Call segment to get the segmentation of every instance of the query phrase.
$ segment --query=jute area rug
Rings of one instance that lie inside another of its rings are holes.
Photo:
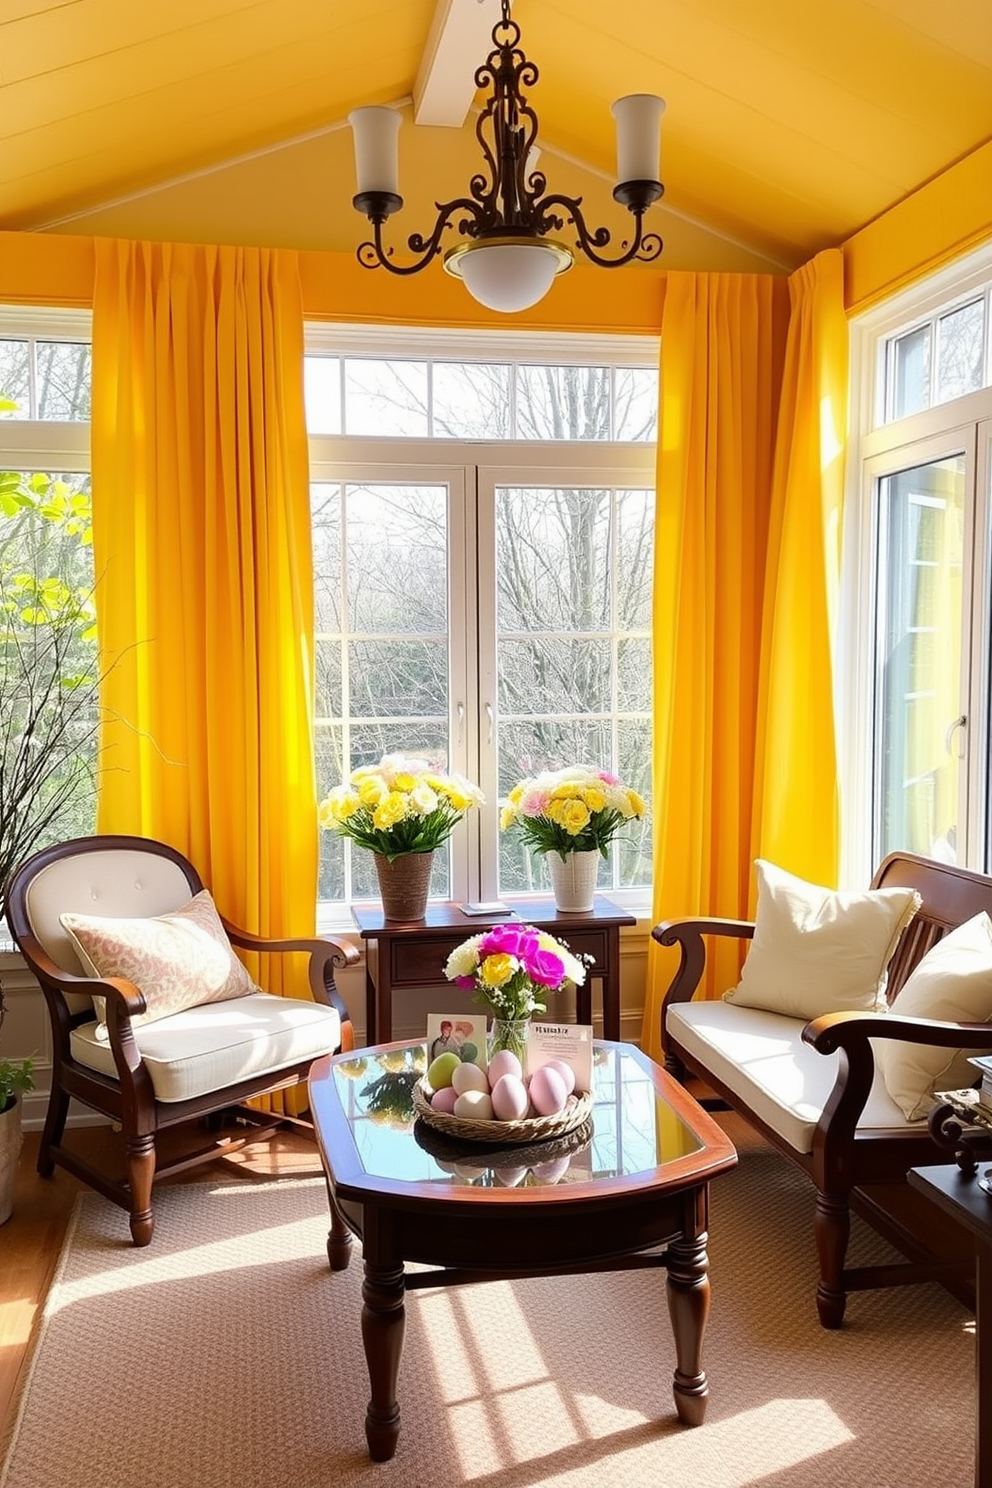
[[[754,1146],[712,1188],[710,1257],[713,1294],[705,1357],[711,1393],[706,1424],[695,1430],[678,1425],[671,1397],[673,1354],[662,1272],[636,1272],[418,1291],[409,1295],[399,1390],[402,1424],[397,1456],[387,1465],[368,1462],[363,1427],[368,1391],[360,1334],[361,1253],[345,1273],[331,1274],[326,1263],[327,1201],[321,1180],[199,1183],[159,1190],[154,1245],[141,1252],[128,1247],[123,1214],[94,1194],[80,1197],[39,1334],[0,1478],[0,1488],[445,1488],[686,1488],[969,1488],[974,1476],[973,1329],[969,1313],[935,1285],[855,1296],[843,1331],[824,1333],[815,1319],[811,1188],[775,1154]],[[885,1246],[855,1222],[855,1259],[885,1258]]]

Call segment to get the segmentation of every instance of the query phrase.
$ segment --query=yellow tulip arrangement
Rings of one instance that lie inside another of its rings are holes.
[[[445,842],[467,811],[484,803],[483,793],[464,777],[433,769],[426,761],[397,754],[385,755],[377,765],[355,768],[348,781],[333,789],[318,807],[319,826],[332,830],[390,861],[409,854],[431,852]]]

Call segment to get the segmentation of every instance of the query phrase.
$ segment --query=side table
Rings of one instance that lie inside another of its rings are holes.
[[[992,1488],[992,1195],[980,1187],[979,1178],[965,1173],[952,1163],[909,1169],[908,1184],[924,1194],[973,1235],[976,1260],[976,1369],[975,1392],[976,1421],[975,1460],[975,1488]]]
[[[443,969],[450,953],[464,940],[502,923],[526,922],[565,941],[573,952],[593,957],[585,983],[576,989],[577,1022],[592,1024],[592,979],[601,981],[603,1008],[603,1036],[610,1041],[620,1041],[620,927],[636,925],[635,917],[597,894],[591,911],[580,913],[558,911],[550,898],[504,899],[513,913],[494,917],[467,916],[454,902],[429,902],[424,920],[408,922],[386,920],[381,905],[355,905],[352,912],[366,946],[366,1044],[387,1043],[392,1037],[393,992],[436,985],[444,982]]]

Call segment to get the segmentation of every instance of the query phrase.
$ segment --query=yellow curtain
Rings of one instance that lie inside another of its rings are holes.
[[[661,395],[654,580],[654,758],[652,798],[655,821],[654,921],[690,915],[743,916],[747,910],[752,851],[759,666],[775,430],[787,326],[787,283],[769,276],[671,273],[668,280],[662,330]],[[650,944],[642,1046],[657,1059],[661,1053],[659,1008],[677,957]],[[727,946],[714,957],[710,987],[722,990],[736,983],[739,958],[735,946]]]
[[[755,813],[754,852],[813,882],[835,886],[839,867],[839,812],[831,644],[837,617],[845,447],[847,436],[848,331],[843,302],[843,259],[839,250],[829,250],[801,268],[789,280],[791,308],[784,382],[779,416],[765,590],[757,777],[760,783],[760,811]]]
[[[194,861],[224,914],[262,936],[313,934],[317,888],[317,845],[312,692],[313,611],[307,443],[303,402],[303,314],[296,254],[264,250],[97,240],[94,302],[92,436],[95,562],[101,646],[106,669],[99,830],[152,836],[178,847]],[[309,995],[297,965],[283,983],[274,969],[251,967],[271,991]]]
[[[819,883],[837,883],[838,807],[831,642],[837,600],[847,388],[847,341],[841,253],[830,250],[788,280],[788,312],[782,299],[783,281],[670,275],[662,335],[662,386],[654,604],[655,737],[654,808],[656,817],[655,920],[689,915],[747,917],[754,913],[752,859],[759,854]],[[677,959],[651,944],[642,1043],[656,1058],[661,1056],[660,1004]],[[736,982],[746,941],[711,947],[703,995],[718,995]]]

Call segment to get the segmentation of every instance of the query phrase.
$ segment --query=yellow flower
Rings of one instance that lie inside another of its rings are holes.
[[[407,772],[401,772],[395,776],[392,784],[393,790],[408,793],[413,791],[417,783],[415,777],[411,774]]]
[[[517,813],[512,805],[508,805],[501,810],[500,819],[500,829],[505,830],[511,826],[516,820]]]
[[[567,833],[573,836],[577,835],[588,825],[590,818],[590,811],[583,801],[577,799],[566,802],[560,820]]]
[[[550,820],[559,824],[564,824],[565,803],[559,799],[552,799],[548,804],[545,814]]]
[[[633,815],[639,818],[644,815],[646,808],[645,803],[638,793],[632,790],[628,790],[628,797],[629,803]]]
[[[358,793],[362,804],[368,806],[375,806],[389,791],[383,778],[378,774],[361,777],[358,783],[359,787]]]
[[[378,803],[373,812],[373,823],[376,829],[381,830],[387,829],[403,819],[407,814],[407,807],[405,798],[401,794],[394,792],[388,792]]]
[[[514,806],[518,805],[524,793],[524,783],[520,782],[510,790],[508,798],[510,804]]]
[[[514,974],[518,967],[518,963],[515,958],[507,954],[494,954],[485,958],[481,964],[479,974],[480,981],[486,986],[495,988],[503,986]]]
[[[582,796],[590,812],[595,812],[603,810],[606,805],[606,797],[604,792],[600,789],[596,787],[587,787],[582,791]]]

